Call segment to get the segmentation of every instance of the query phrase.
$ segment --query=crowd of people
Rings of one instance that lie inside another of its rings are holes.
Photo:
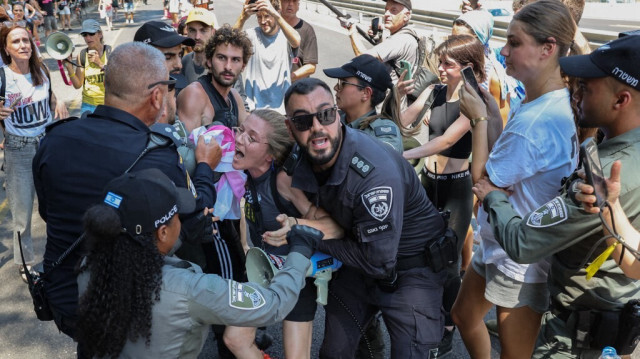
[[[353,20],[341,18],[355,57],[338,68],[318,64],[318,43],[312,26],[298,17],[300,0],[246,0],[237,19],[217,19],[209,2],[195,3],[179,16],[182,2],[167,2],[169,22],[150,20],[139,27],[131,41],[113,48],[105,44],[98,20],[84,20],[80,33],[88,47],[64,65],[75,88],[82,88],[82,117],[73,119],[51,91],[49,72],[37,56],[36,34],[20,22],[28,5],[13,5],[14,22],[0,29],[0,47],[4,67],[0,68],[6,180],[14,235],[14,259],[24,277],[44,275],[46,297],[58,329],[78,342],[77,357],[197,358],[210,330],[215,334],[220,358],[265,358],[270,339],[259,327],[282,322],[284,354],[289,358],[310,358],[317,295],[313,278],[305,277],[313,254],[320,251],[343,263],[330,280],[320,358],[383,358],[385,352],[381,321],[389,332],[391,358],[446,358],[450,353],[456,328],[472,358],[490,358],[489,327],[496,326],[503,358],[598,358],[605,346],[614,346],[621,354],[630,355],[640,338],[638,312],[639,243],[638,222],[640,179],[634,175],[640,156],[640,35],[630,32],[591,52],[577,26],[585,2],[580,0],[516,0],[504,47],[491,48],[493,19],[480,2],[463,1],[450,36],[430,47],[410,24],[413,0],[387,0],[381,30],[372,47],[364,46]],[[280,267],[266,287],[247,281],[246,250],[257,246]],[[596,139],[604,172],[600,188],[586,182],[580,154],[582,141]],[[43,273],[36,273],[30,226],[35,194],[47,234]],[[605,206],[597,206],[594,190],[607,189]],[[495,325],[482,320],[494,305],[498,316]],[[313,76],[319,68],[336,83],[328,84]],[[246,28],[246,20],[255,15],[258,27]],[[237,208],[239,215],[219,212],[221,207]],[[476,236],[471,222],[477,218]]]

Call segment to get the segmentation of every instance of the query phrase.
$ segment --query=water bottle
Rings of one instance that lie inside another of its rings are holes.
[[[621,359],[621,357],[617,355],[616,349],[612,347],[608,346],[602,350],[602,353],[599,359]]]

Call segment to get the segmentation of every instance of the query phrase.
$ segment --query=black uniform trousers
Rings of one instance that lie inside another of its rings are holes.
[[[398,287],[394,292],[388,293],[379,289],[375,280],[350,267],[343,266],[334,276],[330,283],[330,292],[327,306],[325,307],[326,317],[324,340],[320,352],[320,358],[353,358],[362,334],[361,331],[380,309],[391,338],[391,358],[405,359],[414,358],[428,358],[430,349],[436,348],[443,335],[444,315],[442,308],[443,285],[446,278],[446,270],[435,274],[428,266],[398,272]]]

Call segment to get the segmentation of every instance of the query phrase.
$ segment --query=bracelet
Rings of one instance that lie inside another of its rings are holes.
[[[75,71],[71,71],[70,73],[69,71],[69,78],[72,78],[76,76]]]
[[[482,121],[488,121],[488,118],[486,117],[480,117],[473,119],[470,121],[472,129],[473,128],[478,124],[476,123],[478,123]]]

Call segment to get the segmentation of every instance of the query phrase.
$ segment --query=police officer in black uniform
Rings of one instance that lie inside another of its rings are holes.
[[[330,284],[331,292],[326,310],[325,334],[321,352],[322,358],[353,357],[363,328],[377,311],[381,310],[392,341],[391,356],[395,358],[429,358],[429,349],[436,348],[443,334],[442,294],[446,271],[442,271],[441,260],[445,259],[429,250],[442,243],[446,232],[444,220],[428,199],[412,167],[396,151],[361,132],[341,124],[331,91],[325,83],[316,79],[303,79],[293,84],[286,93],[285,100],[288,127],[301,149],[301,158],[293,174],[293,186],[304,191],[345,230],[346,238],[325,240],[318,246],[318,250],[332,255],[344,263],[337,276]]]
[[[167,101],[175,101],[173,94],[175,80],[171,80],[161,52],[146,44],[138,42],[121,45],[112,52],[105,74],[105,105],[97,107],[94,113],[76,120],[57,123],[49,128],[33,161],[33,172],[40,214],[47,224],[47,240],[44,258],[46,278],[45,287],[57,326],[69,336],[74,337],[78,292],[74,268],[83,251],[83,242],[59,265],[52,269],[52,265],[82,234],[82,217],[87,208],[100,202],[103,189],[107,182],[130,169],[159,168],[178,186],[189,188],[196,199],[196,212],[182,221],[182,239],[195,240],[203,233],[204,219],[200,214],[205,207],[212,208],[215,201],[212,170],[220,160],[221,150],[215,142],[208,143],[200,142],[196,149],[197,166],[192,181],[186,172],[173,143],[161,133],[153,135],[149,127],[169,109],[176,107]],[[138,65],[141,58],[147,59],[143,68]]]

